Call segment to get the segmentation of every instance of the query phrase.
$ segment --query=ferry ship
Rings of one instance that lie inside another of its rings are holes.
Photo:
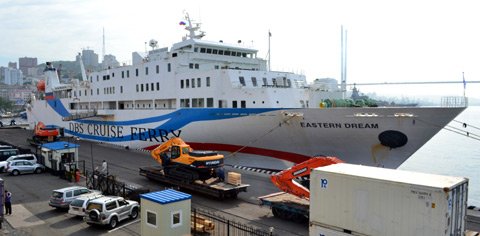
[[[67,84],[60,83],[56,69],[47,62],[45,89],[31,100],[27,108],[28,122],[32,127],[38,122],[63,128],[65,135],[99,142],[115,144],[127,148],[150,150],[172,137],[179,136],[196,149],[247,153],[268,156],[297,163],[317,155],[335,156],[348,163],[396,168],[466,108],[465,101],[452,103],[449,99],[439,107],[371,107],[356,105],[337,107],[345,96],[346,84],[343,78],[340,85],[335,79],[317,79],[309,84],[304,75],[286,72],[268,70],[268,61],[257,56],[257,50],[237,44],[230,44],[202,39],[205,33],[200,30],[200,23],[193,23],[187,15],[183,24],[188,33],[182,40],[168,48],[158,48],[154,39],[149,43],[152,48],[145,57],[138,53],[132,53],[132,65],[126,65],[90,73],[81,80],[76,79]]]

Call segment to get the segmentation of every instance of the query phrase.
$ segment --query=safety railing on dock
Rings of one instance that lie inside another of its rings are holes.
[[[448,96],[450,97],[442,97],[441,100],[441,106],[444,107],[467,107],[468,105],[468,98],[466,97],[452,96]]]

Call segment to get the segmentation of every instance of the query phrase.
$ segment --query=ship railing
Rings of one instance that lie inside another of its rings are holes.
[[[445,97],[442,97],[441,100],[441,106],[444,107],[467,107],[468,105],[468,99],[467,97],[459,96],[449,96]]]

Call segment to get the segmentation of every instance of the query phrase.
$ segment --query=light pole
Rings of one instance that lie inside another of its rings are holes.
[[[91,155],[92,169],[92,174],[94,170],[94,164],[93,149],[93,142],[90,141],[90,147]]]

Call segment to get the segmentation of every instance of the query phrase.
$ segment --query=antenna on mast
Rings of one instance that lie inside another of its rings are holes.
[[[269,29],[268,36],[268,54],[267,52],[268,60],[268,71],[272,70],[271,69],[271,57],[270,44],[270,40],[272,35]]]
[[[344,99],[346,96],[346,78],[347,70],[346,72],[347,58],[347,32],[348,31],[344,30],[343,25],[341,25],[341,89]]]

